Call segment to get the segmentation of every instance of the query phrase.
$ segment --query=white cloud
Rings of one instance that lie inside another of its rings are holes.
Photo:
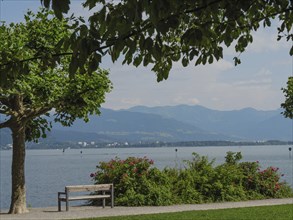
[[[133,105],[138,105],[142,104],[141,99],[137,98],[133,99],[127,98],[123,98],[122,100],[121,98],[121,103],[128,105],[135,106]]]
[[[268,31],[264,30],[260,30],[253,34],[253,42],[252,44],[248,46],[247,51],[255,53],[258,53],[270,51],[275,51],[287,47],[287,43],[284,41],[277,41],[277,32],[274,32],[272,33]]]
[[[273,82],[272,77],[271,79],[272,74],[270,70],[263,68],[262,67],[259,71],[254,74],[253,75],[253,79],[251,79],[251,75],[247,76],[245,80],[240,80],[236,79],[233,83],[232,81],[232,85],[236,86],[240,86],[249,88],[253,87],[270,86]]]
[[[191,105],[195,105],[200,104],[200,102],[197,98],[193,98],[187,97],[189,98],[182,96],[176,96],[173,100],[171,104],[177,105],[182,104]]]
[[[238,86],[252,87],[259,86],[266,86],[271,84],[272,82],[272,80],[270,79],[258,79],[260,80],[250,79],[252,80],[242,81],[238,81],[233,83],[233,85]]]
[[[267,77],[272,76],[272,72],[269,70],[265,68],[261,68],[260,71],[259,70],[256,74],[256,76],[261,77]]]

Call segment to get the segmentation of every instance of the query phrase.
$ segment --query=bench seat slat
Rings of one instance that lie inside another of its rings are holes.
[[[92,191],[107,191],[111,189],[112,185],[113,184],[101,184],[97,185],[84,185],[70,186],[66,186],[65,189],[69,192],[75,192]]]
[[[98,199],[109,198],[112,196],[110,195],[90,195],[86,196],[80,196],[68,197],[69,202],[70,201],[81,200]],[[62,201],[66,201],[66,198],[58,198]]]

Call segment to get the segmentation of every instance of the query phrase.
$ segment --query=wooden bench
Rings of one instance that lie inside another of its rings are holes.
[[[65,192],[58,192],[58,211],[61,211],[61,202],[66,202],[66,211],[70,210],[69,209],[69,201],[84,200],[102,199],[103,209],[105,206],[105,199],[111,198],[111,208],[115,207],[114,206],[114,188],[113,184],[99,184],[97,185],[86,185],[66,186],[65,188]],[[97,194],[77,195],[69,195],[71,191],[72,192],[97,192]]]

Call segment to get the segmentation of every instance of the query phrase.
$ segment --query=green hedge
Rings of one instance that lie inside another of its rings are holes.
[[[124,160],[117,157],[108,162],[100,162],[95,173],[90,174],[96,184],[109,183],[113,183],[115,188],[115,204],[126,206],[161,205],[203,203],[225,201],[238,201],[269,198],[279,198],[290,197],[293,195],[292,190],[287,183],[279,181],[282,174],[279,174],[278,168],[271,167],[261,170],[260,166],[258,162],[239,162],[242,158],[241,153],[227,152],[225,163],[214,167],[214,160],[209,161],[207,157],[193,153],[193,159],[189,161],[184,161],[185,169],[166,168],[162,170],[153,167],[153,161],[145,157],[141,158],[130,157]]]

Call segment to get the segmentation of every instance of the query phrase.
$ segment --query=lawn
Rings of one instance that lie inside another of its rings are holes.
[[[167,220],[227,220],[293,220],[293,204],[288,205],[263,206],[259,207],[240,208],[226,209],[215,210],[195,211],[190,211],[170,213],[155,214],[141,215],[128,216],[108,217],[97,218],[83,219],[84,220]]]

